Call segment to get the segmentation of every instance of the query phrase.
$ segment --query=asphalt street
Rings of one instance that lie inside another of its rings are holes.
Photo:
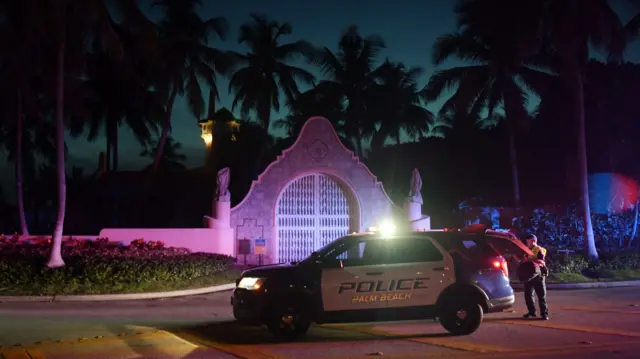
[[[172,299],[118,302],[104,302],[0,303],[0,353],[5,359],[22,358],[93,358],[97,359],[152,358],[264,358],[281,359],[298,358],[321,359],[370,358],[375,355],[384,358],[557,358],[603,358],[636,359],[640,350],[640,287],[630,288],[602,289],[571,291],[549,291],[549,299],[552,319],[548,321],[519,319],[524,312],[523,300],[519,292],[517,305],[510,312],[487,315],[481,329],[469,336],[448,336],[439,324],[431,321],[403,323],[368,323],[353,325],[333,325],[313,326],[304,340],[294,343],[274,343],[264,328],[246,327],[233,322],[229,300],[230,292]]]

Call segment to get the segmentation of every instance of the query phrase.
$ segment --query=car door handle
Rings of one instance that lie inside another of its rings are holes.
[[[383,272],[368,272],[370,273],[365,273],[366,275],[371,276],[378,276],[383,274]]]
[[[448,271],[449,269],[449,267],[437,267],[432,269],[435,271]]]

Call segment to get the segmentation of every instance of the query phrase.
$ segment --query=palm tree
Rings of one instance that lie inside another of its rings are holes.
[[[417,79],[425,71],[419,67],[406,68],[404,64],[391,62],[387,60],[372,73],[375,81],[369,91],[368,98],[369,116],[378,128],[370,128],[372,138],[371,145],[372,150],[380,149],[388,138],[394,139],[397,145],[401,145],[401,135],[404,130],[413,139],[425,137],[434,121],[434,115],[423,106],[419,90],[417,88]],[[390,192],[396,192],[395,175],[399,150],[394,151],[390,170],[389,187]]]
[[[295,42],[282,43],[282,38],[292,34],[292,24],[268,20],[264,15],[252,14],[250,22],[244,24],[240,27],[238,41],[248,46],[249,52],[243,54],[232,52],[233,62],[237,67],[231,77],[228,90],[235,93],[232,110],[240,106],[241,117],[248,117],[250,112],[255,112],[257,119],[267,132],[271,126],[271,110],[279,111],[281,104],[281,91],[287,101],[294,101],[300,93],[299,84],[315,85],[315,77],[309,72],[301,68],[288,64],[297,58],[305,58],[310,61],[313,55],[313,47],[308,42],[300,40]],[[264,143],[260,152],[255,161],[254,176],[256,177],[268,144]]]
[[[418,78],[424,73],[424,69],[419,67],[406,68],[405,64],[386,61],[372,73],[377,83],[372,87],[370,104],[374,121],[380,126],[373,136],[372,148],[381,147],[387,138],[393,138],[397,144],[401,144],[401,134],[403,130],[413,139],[425,136],[430,131],[430,126],[434,124],[434,115],[422,105],[421,95],[417,87]]]
[[[144,146],[148,143],[151,137],[157,130],[157,125],[164,112],[159,102],[155,100],[155,94],[149,90],[148,84],[140,79],[135,69],[124,61],[111,59],[105,54],[97,52],[88,56],[88,62],[87,66],[89,81],[88,85],[94,95],[90,100],[91,115],[88,120],[88,140],[93,141],[102,133],[106,136],[106,144],[107,170],[118,171],[118,133],[121,125],[125,124],[140,144]]]
[[[37,104],[38,93],[34,89],[34,83],[41,73],[43,65],[42,58],[42,49],[35,45],[38,41],[37,36],[24,19],[33,16],[33,4],[28,2],[17,2],[5,0],[0,2],[0,13],[6,17],[0,26],[0,51],[2,55],[1,69],[3,106],[9,109],[10,119],[4,119],[4,129],[5,145],[9,154],[9,159],[13,161],[15,170],[17,202],[21,232],[25,236],[29,235],[27,223],[25,218],[23,169],[25,164],[32,175],[34,170],[33,152],[23,150],[33,145],[31,138],[33,128],[32,123],[27,123],[25,128],[25,118],[28,114],[33,119],[40,116]],[[43,145],[49,142],[43,141]]]
[[[584,81],[584,70],[589,58],[589,46],[605,50],[613,61],[621,58],[624,43],[623,26],[607,0],[580,1],[576,0],[549,0],[523,3],[506,0],[463,0],[457,10],[460,23],[473,29],[475,33],[487,35],[495,32],[497,26],[504,23],[515,24],[518,31],[511,36],[518,41],[518,49],[541,50],[537,39],[543,39],[551,49],[557,60],[556,69],[562,79],[567,82],[571,90],[570,98],[572,102],[574,119],[577,126],[578,144],[577,152],[583,215],[585,224],[585,257],[592,261],[597,261],[598,257],[593,230],[589,200],[588,177],[583,85]]]
[[[110,21],[124,49],[123,57],[115,60],[102,50],[99,41],[92,42],[92,49],[87,59],[87,68],[88,86],[93,96],[89,99],[90,117],[85,125],[89,127],[88,140],[93,141],[104,130],[106,141],[106,150],[107,170],[118,171],[118,130],[122,124],[126,124],[141,145],[146,146],[152,134],[156,132],[160,118],[164,118],[164,110],[155,92],[151,90],[152,65],[158,61],[159,50],[156,26],[141,13],[134,3],[125,1],[125,17],[121,23]]]
[[[238,42],[246,44],[249,48],[249,52],[245,54],[235,52],[231,53],[238,68],[234,71],[229,84],[229,90],[235,93],[232,110],[240,105],[242,116],[246,117],[251,111],[255,111],[257,118],[261,123],[265,130],[269,130],[271,119],[271,110],[279,111],[281,102],[280,92],[283,92],[287,101],[293,101],[299,94],[298,81],[308,85],[315,85],[315,77],[309,72],[299,67],[289,65],[288,62],[299,57],[305,57],[310,60],[313,53],[313,47],[307,42],[302,40],[290,43],[281,43],[282,37],[292,35],[292,26],[288,23],[282,23],[275,21],[270,21],[263,15],[251,14],[252,21],[244,24],[240,28]]]
[[[16,196],[21,233],[24,237],[29,235],[25,213],[26,207],[25,202],[36,175],[38,162],[51,163],[55,160],[55,145],[53,135],[55,129],[52,123],[41,115],[38,108],[43,104],[38,102],[30,95],[34,93],[29,85],[17,94],[11,82],[7,82],[8,88],[4,88],[1,95],[7,117],[2,122],[0,129],[0,142],[4,145],[9,161],[13,162],[16,180]]]
[[[164,17],[160,24],[161,48],[161,66],[162,79],[159,83],[158,87],[166,100],[166,107],[165,116],[153,166],[155,170],[164,158],[163,152],[170,131],[174,104],[177,96],[186,96],[189,108],[196,120],[201,120],[205,107],[200,81],[204,81],[211,89],[215,95],[215,99],[220,99],[216,81],[217,74],[226,74],[230,67],[230,59],[224,52],[208,46],[208,38],[212,34],[224,41],[228,31],[228,24],[225,18],[219,17],[206,20],[201,19],[195,5],[201,5],[201,0],[158,0],[153,4],[164,8]]]
[[[634,6],[636,11],[636,15],[631,18],[624,26],[624,34],[621,41],[619,38],[620,44],[625,49],[633,42],[640,38],[640,1],[634,0],[628,0]]]
[[[313,88],[300,94],[294,101],[288,101],[287,106],[289,110],[289,114],[285,117],[274,122],[274,128],[286,130],[287,137],[295,140],[308,119],[314,116],[321,116],[326,118],[331,122],[341,138],[343,142],[349,144],[344,135],[344,126],[342,97],[333,93],[323,93],[317,90],[317,88]]]
[[[182,150],[182,146],[180,142],[176,141],[170,136],[165,139],[165,147],[162,152],[163,156],[160,162],[160,166],[166,166],[169,168],[175,168],[184,169],[186,168],[183,163],[187,160],[187,156],[180,152]],[[160,140],[151,141],[151,142],[149,147],[144,149],[140,154],[140,156],[144,157],[155,158],[158,152],[158,146],[160,146]]]
[[[29,46],[41,46],[45,52],[45,66],[55,65],[44,69],[44,78],[51,81],[50,91],[44,93],[44,97],[50,101],[54,109],[56,153],[56,176],[58,188],[58,213],[53,234],[51,251],[47,266],[51,268],[65,266],[61,254],[61,248],[66,206],[65,132],[67,120],[71,120],[71,115],[80,113],[84,97],[75,95],[83,94],[84,71],[87,49],[87,39],[96,39],[102,46],[102,50],[116,58],[122,56],[122,47],[112,25],[111,15],[104,1],[100,0],[87,0],[80,2],[64,0],[26,1],[27,17],[23,19],[38,40]],[[119,9],[132,9],[131,3],[124,0],[117,0],[114,5],[124,5]],[[129,18],[125,12],[123,18]],[[68,91],[70,96],[64,97]]]
[[[519,129],[529,116],[526,108],[528,100],[527,89],[537,94],[541,93],[552,75],[539,70],[542,63],[535,53],[520,51],[517,42],[506,35],[504,39],[499,36],[485,37],[475,36],[471,30],[441,36],[434,45],[433,61],[435,65],[440,65],[451,57],[472,63],[466,66],[456,67],[435,72],[423,90],[423,94],[427,100],[434,101],[452,87],[458,85],[456,91],[443,108],[448,110],[452,104],[465,115],[476,103],[489,113],[487,117],[494,121],[501,117],[494,117],[495,111],[502,107],[505,113],[505,118],[509,136],[509,151],[512,176],[514,205],[520,207],[519,175],[516,148],[516,136]]]
[[[341,36],[338,46],[338,51],[334,53],[326,47],[319,50],[316,56],[315,62],[321,68],[323,75],[329,79],[322,81],[317,86],[318,91],[325,93],[339,95],[345,104],[345,129],[349,137],[354,140],[358,155],[363,158],[363,138],[366,133],[372,133],[373,123],[367,122],[368,106],[368,92],[374,84],[375,80],[373,73],[377,56],[385,46],[384,42],[379,36],[374,35],[364,38],[360,35],[356,26],[352,25]]]

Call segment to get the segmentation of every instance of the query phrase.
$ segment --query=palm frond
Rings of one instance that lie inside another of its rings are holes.
[[[432,61],[435,65],[439,65],[451,57],[464,61],[473,62],[487,62],[489,57],[487,48],[476,38],[460,33],[453,33],[438,37],[433,47]]]

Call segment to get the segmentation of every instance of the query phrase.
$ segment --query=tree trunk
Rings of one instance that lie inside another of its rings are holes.
[[[114,119],[114,123],[112,125],[112,132],[113,130],[112,137],[111,145],[112,147],[112,167],[111,167],[113,172],[118,172],[119,162],[118,144],[119,140],[118,133],[119,128],[118,127],[118,123],[117,119]]]
[[[270,116],[271,107],[269,103],[265,105],[261,105],[258,116],[264,127],[265,132],[265,136],[260,146],[260,149],[255,161],[252,179],[253,180],[257,179],[260,173],[261,165],[267,150],[267,143],[269,138]]]
[[[514,206],[519,209],[521,205],[521,197],[519,179],[519,169],[516,142],[516,135],[517,125],[522,119],[517,116],[521,115],[518,110],[514,111],[514,108],[518,108],[513,101],[520,101],[520,98],[514,98],[507,92],[504,96],[504,103],[505,117],[509,146],[509,158],[512,178],[513,200]]]
[[[105,172],[110,172],[111,170],[111,160],[112,154],[111,156],[112,146],[112,140],[109,125],[109,120],[108,117],[105,124],[106,139],[106,143],[105,164]]]
[[[17,197],[17,205],[19,213],[20,227],[22,236],[29,236],[28,227],[25,214],[23,180],[22,158],[23,150],[23,112],[22,93],[21,89],[18,89],[17,94],[17,114],[16,147],[15,170]]]
[[[364,156],[363,153],[362,141],[362,137],[361,132],[359,128],[356,128],[355,130],[355,134],[356,144],[359,160],[362,161]]]
[[[119,180],[117,170],[118,172],[118,158],[119,160],[118,151],[118,121],[116,118],[112,118],[110,122],[111,130],[111,145],[112,149],[111,153],[112,157],[112,165],[111,163],[112,173],[111,179],[113,206],[113,212],[112,217],[114,226],[117,227],[119,223],[119,217],[118,219],[119,209]]]
[[[580,67],[575,66],[573,84],[575,113],[578,127],[578,146],[577,150],[580,191],[581,195],[584,220],[585,233],[584,242],[584,255],[586,259],[592,262],[597,262],[598,258],[593,229],[590,208],[590,201],[588,181],[588,168],[586,138],[586,129],[584,109],[583,75]]]
[[[56,155],[58,194],[58,213],[53,235],[52,240],[52,245],[47,267],[52,268],[61,267],[65,265],[61,254],[62,240],[66,207],[66,179],[65,156],[65,141],[64,104],[64,73],[66,25],[65,20],[66,10],[65,1],[61,1],[60,5],[60,32],[58,41],[57,56],[56,97],[56,112],[55,116],[56,124]]]
[[[401,133],[399,128],[395,136],[396,137],[397,145],[395,149],[393,149],[393,156],[391,166],[391,171],[389,183],[390,185],[388,189],[389,194],[395,194],[397,189],[396,184],[396,176],[398,160],[398,153],[401,149],[400,145],[401,143],[401,137],[400,139]],[[381,149],[384,145],[384,139],[382,144]]]
[[[171,126],[171,122],[172,112],[175,101],[177,94],[177,85],[174,85],[167,104],[166,115],[162,130],[161,136],[159,140],[154,161],[153,168],[154,173],[159,166],[162,160],[164,152],[164,148],[168,138],[169,130]]]
[[[515,135],[512,130],[509,130],[509,151],[510,165],[512,174],[512,178],[513,194],[514,204],[516,208],[520,208],[521,204],[521,197],[519,183],[519,170],[518,166],[517,153],[515,139]]]
[[[637,200],[635,204],[635,209],[633,225],[632,232],[629,239],[628,245],[627,245],[630,250],[632,246],[632,242],[636,239],[638,223],[639,208],[640,204],[640,200]]]

